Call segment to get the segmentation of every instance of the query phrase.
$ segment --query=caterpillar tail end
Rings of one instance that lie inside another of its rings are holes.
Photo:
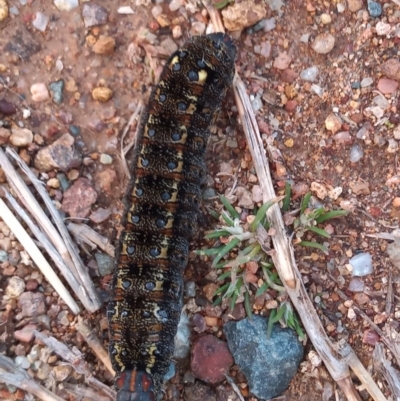
[[[115,383],[117,391],[117,397],[116,401],[156,401],[156,397],[155,392],[154,383],[151,375],[146,372],[140,371],[124,371],[117,377]]]

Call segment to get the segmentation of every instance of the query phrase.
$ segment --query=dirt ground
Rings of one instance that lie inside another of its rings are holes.
[[[237,68],[248,89],[264,141],[269,140],[282,153],[270,162],[277,193],[282,195],[286,181],[295,186],[291,209],[298,207],[302,195],[311,188],[314,203],[330,209],[343,208],[352,212],[347,216],[330,222],[324,228],[331,233],[328,254],[296,246],[296,259],[307,288],[328,334],[335,341],[347,339],[366,368],[372,368],[372,352],[380,337],[373,332],[366,321],[354,312],[353,304],[364,311],[390,339],[394,341],[399,330],[399,276],[385,252],[389,241],[375,237],[379,233],[390,233],[399,225],[400,207],[398,151],[400,136],[400,5],[395,1],[334,0],[330,1],[271,0],[253,7],[265,10],[262,23],[232,33],[238,48]],[[107,238],[115,239],[121,214],[125,181],[120,154],[120,136],[140,101],[145,103],[166,57],[192,35],[208,32],[210,21],[206,10],[193,1],[117,3],[111,1],[85,2],[69,11],[61,11],[49,0],[6,0],[9,14],[0,24],[0,99],[10,103],[0,105],[0,129],[25,128],[34,134],[21,133],[21,142],[1,131],[1,143],[13,145],[24,160],[33,167],[58,207],[63,208],[63,180],[70,184],[80,177],[86,177],[97,194],[84,217],[88,225]],[[36,342],[13,334],[28,325],[46,331],[69,346],[76,346],[84,355],[89,368],[99,380],[111,386],[112,378],[75,330],[76,320],[35,267],[23,264],[23,249],[3,223],[0,235],[0,248],[5,251],[0,264],[0,352],[14,359],[31,355]],[[243,188],[235,195],[236,205],[242,212],[260,203],[254,188],[258,183],[231,91],[209,145],[206,205],[220,207],[217,194],[232,194],[232,187]],[[281,400],[334,400],[345,399],[323,366],[313,359],[313,347],[307,343],[304,361]],[[37,152],[68,132],[72,134],[76,147],[83,156],[83,163],[63,173],[56,169],[41,171],[34,162]],[[45,294],[43,317],[22,315],[18,300],[7,295],[9,280],[16,276],[24,279],[26,291],[39,291]],[[185,280],[196,284],[196,303],[199,307],[208,296],[210,264],[192,254]],[[353,281],[348,260],[361,251],[372,254],[373,273]],[[81,254],[102,297],[107,300],[109,274],[101,275],[97,261],[91,254]],[[165,399],[182,400],[189,367],[183,363],[167,388]],[[107,346],[107,326],[104,307],[94,315],[82,314]],[[49,386],[52,369],[57,365],[57,357],[41,365],[30,366],[29,371],[38,381]],[[22,391],[0,383],[0,399],[32,399]],[[50,98],[49,85],[62,79],[64,83],[62,99]],[[247,400],[257,400],[249,395],[245,380],[234,366],[232,373]],[[220,334],[225,309],[206,332]],[[373,371],[371,372],[387,398],[391,395],[387,382]],[[220,401],[227,399],[229,385],[223,383],[217,393]],[[35,27],[42,16],[49,17],[43,32]],[[356,384],[364,401],[370,398],[356,378]],[[90,212],[105,209],[105,219],[93,217]],[[351,291],[349,285],[364,283],[360,293]],[[79,382],[79,376],[71,373],[66,382]],[[67,394],[64,386],[59,395],[68,399],[79,399]],[[211,229],[212,221],[205,217],[204,229]],[[200,393],[192,399],[216,399]],[[82,10],[88,5],[93,8],[89,17]],[[121,6],[131,7],[127,14],[121,14]],[[348,297],[347,302],[338,295],[338,288]],[[317,67],[318,72],[305,73],[310,67]],[[250,199],[246,208],[243,198],[246,194]],[[394,296],[387,296],[389,286]]]

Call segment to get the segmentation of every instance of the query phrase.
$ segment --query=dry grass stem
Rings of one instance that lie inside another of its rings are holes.
[[[385,358],[383,345],[381,343],[377,343],[374,350],[373,355],[373,359],[374,367],[376,371],[383,375],[387,382],[392,393],[394,399],[399,401],[400,397],[400,372],[393,367],[389,361]]]
[[[98,394],[98,392],[88,387],[81,385],[72,384],[68,383],[64,383],[63,385],[66,392],[72,396],[71,399],[93,401],[111,401],[109,396],[102,396]],[[115,401],[112,397],[111,400]]]
[[[98,338],[91,327],[85,322],[80,318],[78,316],[78,323],[76,324],[76,328],[90,347],[96,355],[102,362],[109,372],[113,375],[115,375],[115,372],[112,367],[110,359],[108,353],[104,348],[100,342]]]
[[[0,196],[4,196],[4,197],[9,203],[18,215],[21,217],[32,232],[40,244],[46,251],[60,270],[66,280],[70,286],[77,295],[79,294],[79,283],[60,255],[49,240],[40,230],[38,226],[34,223],[30,217],[25,211],[18,203],[14,197],[3,187],[0,191]],[[57,288],[54,289],[57,291]]]
[[[115,399],[115,392],[107,386],[94,377],[90,371],[89,368],[84,360],[84,355],[78,350],[74,347],[71,351],[64,343],[62,343],[53,337],[48,336],[42,333],[35,330],[34,333],[35,337],[42,342],[55,353],[67,362],[70,363],[71,367],[79,374],[84,375],[86,383],[91,386],[103,392],[108,395],[112,395]]]
[[[114,246],[110,243],[109,239],[99,234],[91,228],[85,224],[81,224],[69,223],[67,226],[68,229],[75,238],[78,243],[85,243],[89,245],[93,250],[97,247],[106,252],[109,256],[114,257],[115,255],[115,250]]]
[[[124,147],[124,140],[126,135],[131,128],[135,120],[140,121],[140,116],[143,110],[143,104],[141,100],[137,107],[131,116],[127,124],[124,129],[123,134],[122,132],[120,143],[121,159],[124,172],[127,178],[130,179],[130,173],[128,165],[125,157],[129,150],[133,147],[136,142],[138,131],[140,124],[138,124],[134,137],[131,143]]]
[[[0,382],[6,383],[12,385],[32,394],[42,401],[64,401],[64,400],[44,387],[35,382],[33,378],[23,369],[14,364],[14,362],[9,358],[5,356],[0,354]]]
[[[368,391],[371,397],[376,401],[387,401],[386,397],[385,397],[368,372],[362,364],[357,356],[352,349],[349,344],[344,341],[338,344],[339,352],[349,365],[358,378]]]
[[[44,188],[43,183],[36,178],[30,169],[14,150],[10,148],[6,148],[7,153],[16,160],[23,172],[27,175],[46,205],[54,221],[69,255],[65,261],[74,273],[77,279],[81,284],[79,291],[79,297],[87,310],[92,313],[99,309],[101,307],[101,303],[99,299],[93,283],[79,255],[79,252],[76,246],[72,240],[66,227],[60,216],[58,211]],[[59,235],[53,226],[52,234],[59,237]],[[36,200],[34,200],[41,211],[41,214],[44,214]],[[32,214],[35,218],[38,215],[32,212]],[[59,253],[64,257],[65,252]],[[51,234],[48,239],[53,240]],[[35,199],[31,193],[30,195],[31,198]],[[2,157],[3,160],[8,158]],[[72,263],[68,262],[72,259]],[[24,189],[27,189],[26,184]],[[41,220],[37,222],[40,224]]]
[[[0,201],[0,216],[14,234],[18,240],[23,246],[37,266],[52,286],[58,293],[74,314],[78,314],[80,310],[78,306],[64,285],[56,274],[26,231],[1,198]]]

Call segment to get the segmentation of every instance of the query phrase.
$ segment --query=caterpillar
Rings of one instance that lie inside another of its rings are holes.
[[[230,37],[222,32],[194,38],[169,58],[161,74],[159,82],[151,94],[147,108],[141,120],[132,161],[132,175],[125,198],[126,206],[122,221],[123,229],[119,239],[116,256],[116,267],[113,275],[110,300],[107,311],[109,326],[109,353],[116,375],[117,401],[154,401],[161,397],[163,379],[168,369],[174,349],[174,340],[182,306],[183,284],[183,271],[188,262],[189,242],[196,230],[201,192],[200,186],[205,176],[205,154],[210,126],[215,123],[222,101],[233,80],[236,49]]]

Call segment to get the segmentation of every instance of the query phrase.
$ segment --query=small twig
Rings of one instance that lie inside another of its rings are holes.
[[[386,301],[385,312],[387,316],[389,316],[391,312],[393,306],[394,298],[393,286],[392,273],[391,269],[389,269],[388,276],[387,293],[386,297]]]
[[[368,391],[368,392],[375,401],[387,401],[386,397],[382,393],[376,384],[372,379],[370,375],[358,358],[348,343],[343,340],[339,345],[339,351],[341,355],[342,355],[358,378]]]
[[[395,369],[385,357],[384,354],[383,345],[379,343],[375,344],[375,349],[373,353],[373,361],[375,370],[383,375],[387,382],[392,393],[394,399],[399,401],[400,397],[400,376],[399,371]]]
[[[135,144],[137,140],[138,131],[140,127],[140,118],[138,119],[143,109],[143,104],[141,100],[132,114],[121,136],[120,145],[122,166],[125,174],[128,179],[130,178],[130,174],[128,165],[125,157],[127,153]],[[131,128],[135,120],[139,120],[138,126],[133,139],[131,143],[124,147],[124,140],[126,135]]]
[[[65,225],[61,219],[58,211],[44,188],[42,183],[35,176],[26,164],[12,148],[6,148],[6,152],[14,158],[35,187],[45,203],[60,233],[64,243],[73,262],[72,266],[73,272],[77,273],[76,278],[80,281],[81,285],[80,289],[82,293],[80,297],[81,301],[89,312],[93,313],[101,307],[101,303],[99,299],[93,283],[79,255],[79,252],[70,235]],[[84,298],[85,294],[88,299]],[[53,239],[50,235],[49,239]],[[30,197],[34,199],[33,195]],[[54,232],[59,236],[58,235],[57,231]]]
[[[29,216],[10,193],[3,187],[0,190],[0,197],[2,191],[4,196],[11,205],[16,212],[24,221],[37,239],[41,247],[43,247],[55,263],[71,287],[78,296],[79,292],[79,283],[60,255],[48,239],[40,230],[37,225],[33,222]],[[57,291],[57,287],[55,287],[56,292]]]
[[[6,383],[12,385],[21,389],[34,395],[39,399],[43,401],[64,401],[64,400],[44,387],[34,381],[34,379],[23,369],[14,364],[14,362],[9,358],[1,354],[0,355],[0,382]]]
[[[98,338],[95,334],[92,328],[80,318],[78,316],[78,322],[75,327],[79,332],[90,347],[94,352],[98,358],[102,361],[104,365],[111,374],[115,376],[115,372],[112,367],[110,359],[107,352],[103,347]]]
[[[114,247],[110,243],[108,238],[102,236],[88,226],[83,224],[68,223],[67,227],[68,229],[76,239],[79,242],[83,242],[87,244],[93,248],[98,247],[112,257],[116,256],[115,255],[115,251]]]
[[[225,373],[225,377],[227,381],[231,386],[233,390],[237,395],[240,400],[241,401],[245,401],[240,391],[240,390],[236,384],[231,377],[226,374]]]
[[[84,375],[86,383],[102,391],[107,395],[112,394],[114,398],[116,393],[93,376],[85,362],[83,354],[75,348],[72,349],[72,351],[63,343],[62,343],[53,337],[48,336],[41,332],[35,330],[34,333],[35,337],[42,342],[49,348],[72,366],[77,373]]]
[[[36,265],[47,279],[54,289],[56,289],[58,293],[74,314],[78,314],[80,310],[78,306],[64,285],[49,264],[31,238],[1,198],[0,201],[0,216],[14,234],[18,240],[24,247]]]
[[[81,400],[83,399],[89,401],[109,401],[110,397],[106,396],[100,396],[97,391],[95,391],[92,389],[82,385],[79,385],[67,383],[63,383],[64,389],[65,391],[73,396],[72,399]],[[115,401],[114,400],[114,398],[111,398],[111,400]]]

